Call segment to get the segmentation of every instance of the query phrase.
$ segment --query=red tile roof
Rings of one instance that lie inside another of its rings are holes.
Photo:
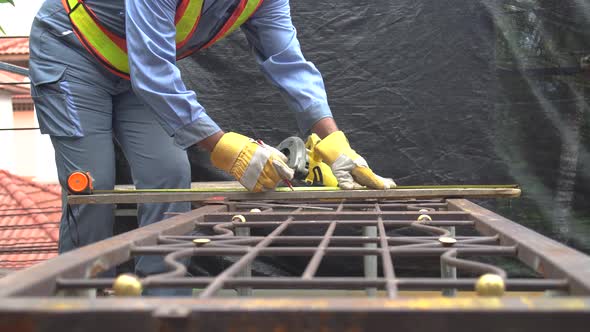
[[[0,84],[0,90],[4,90],[10,92],[14,94],[23,94],[27,95],[30,94],[30,84],[28,84],[29,81],[27,76],[22,75],[3,70],[0,70],[0,83],[26,82],[27,84],[10,85],[6,85]]]
[[[29,37],[6,37],[4,38],[0,38],[0,55],[29,55]]]
[[[10,173],[4,170],[0,170],[0,269],[17,269],[24,268],[51,258],[57,255],[57,242],[59,230],[59,222],[61,215],[61,190],[59,185],[43,185]]]

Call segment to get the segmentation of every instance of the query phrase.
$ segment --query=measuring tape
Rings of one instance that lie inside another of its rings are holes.
[[[89,172],[79,171],[74,171],[68,176],[67,183],[67,189],[70,194],[93,194],[93,179]]]

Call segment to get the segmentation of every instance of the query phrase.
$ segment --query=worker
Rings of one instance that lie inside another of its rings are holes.
[[[66,189],[66,177],[75,170],[89,171],[94,179],[95,189],[113,190],[115,183],[115,162],[113,136],[129,162],[135,187],[140,188],[190,188],[190,171],[186,149],[195,145],[210,152],[213,165],[229,173],[250,191],[273,190],[280,182],[293,176],[293,171],[285,163],[285,156],[260,142],[236,133],[222,131],[199,103],[195,92],[185,88],[176,61],[208,47],[238,28],[244,32],[259,66],[270,82],[281,90],[287,104],[295,114],[298,126],[303,134],[315,132],[323,139],[316,149],[331,167],[342,188],[352,188],[359,185],[382,189],[396,186],[392,180],[379,177],[372,172],[363,158],[354,151],[332,118],[321,74],[302,54],[291,19],[289,0],[46,0],[35,17],[30,36],[30,79],[41,132],[50,135],[54,150],[60,184]],[[91,205],[73,206],[67,214],[65,200],[60,229],[59,249],[61,253],[113,236],[113,205]],[[184,203],[138,204],[138,220],[140,227],[164,219],[172,213],[189,211],[191,205]],[[150,256],[136,259],[136,272],[140,277],[165,271],[160,257]]]

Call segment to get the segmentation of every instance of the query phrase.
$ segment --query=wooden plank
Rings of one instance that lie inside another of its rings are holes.
[[[282,190],[259,193],[250,193],[241,188],[235,191],[202,191],[202,186],[199,191],[195,191],[123,192],[118,193],[112,192],[89,195],[68,195],[68,204],[102,204],[176,202],[185,201],[195,202],[204,201],[216,196],[222,196],[230,200],[314,200],[318,199],[322,200],[361,199],[379,199],[383,200],[410,199],[455,198],[508,198],[519,197],[521,193],[520,188],[456,188],[424,189],[400,189],[378,190],[340,190],[336,189],[324,190],[320,187],[312,188],[304,187],[291,191],[286,188],[279,188]]]
[[[191,189],[215,188],[239,189],[241,189],[244,187],[237,181],[213,181],[209,182],[191,182]],[[135,186],[131,184],[132,185],[116,185],[114,190],[136,190]]]

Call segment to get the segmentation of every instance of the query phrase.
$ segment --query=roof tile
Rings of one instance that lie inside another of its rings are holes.
[[[29,82],[28,77],[0,69],[0,86],[0,90],[4,90],[14,93],[12,94],[26,95],[30,95],[30,86]],[[16,83],[18,82],[22,82],[25,84],[11,85],[12,84],[7,85],[1,84],[2,83]]]
[[[24,268],[48,259],[57,255],[57,242],[59,231],[59,221],[61,217],[61,189],[59,185],[47,185],[36,183],[23,177],[12,174],[4,170],[0,170],[0,269],[17,269]]]
[[[4,38],[0,38],[0,55],[25,55],[29,54],[29,37],[6,37]]]

